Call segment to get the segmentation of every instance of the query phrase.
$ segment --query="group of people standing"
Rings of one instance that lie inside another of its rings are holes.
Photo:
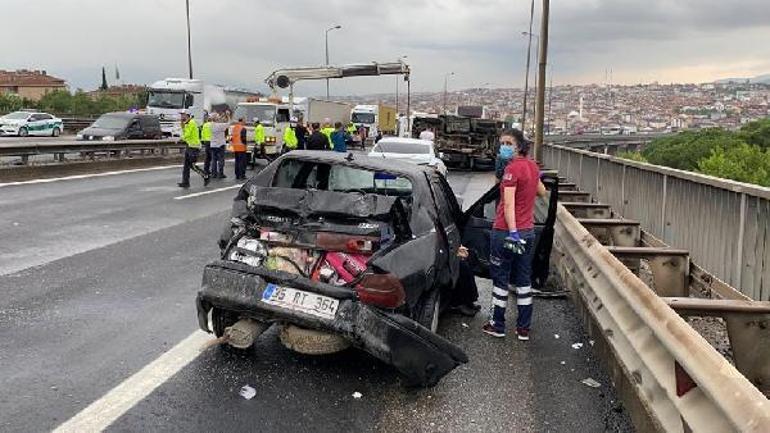
[[[208,185],[211,179],[223,179],[227,177],[224,173],[224,155],[228,140],[230,150],[234,156],[234,173],[237,180],[245,180],[248,161],[248,151],[244,119],[240,118],[232,124],[228,113],[222,114],[214,113],[205,115],[201,126],[186,112],[181,112],[182,139],[186,144],[182,180],[177,186],[185,188],[189,187],[190,170],[196,172],[203,178],[204,186]],[[336,122],[333,127],[330,119],[325,119],[323,126],[317,122],[306,125],[300,120],[292,118],[289,126],[284,129],[282,153],[297,149],[316,150],[330,150],[344,153],[357,131],[351,122],[345,128],[341,122]],[[267,158],[264,126],[256,119],[254,134],[255,145],[252,157]],[[201,152],[205,155],[202,169],[196,165]]]

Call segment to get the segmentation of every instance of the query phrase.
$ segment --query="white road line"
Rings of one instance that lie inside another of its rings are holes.
[[[54,433],[82,433],[102,431],[187,365],[201,353],[203,345],[212,339],[211,335],[199,330],[194,332],[168,351],[114,388],[98,400],[94,402],[54,430]]]
[[[153,171],[174,168],[179,168],[183,166],[178,164],[176,165],[169,165],[144,168],[132,169],[106,172],[89,174],[77,175],[56,178],[34,179],[36,180],[0,183],[0,187],[14,186],[34,184],[42,184],[60,181],[82,179],[102,177],[123,174]]]
[[[199,192],[181,196],[177,196],[172,199],[176,200],[182,200],[219,192],[232,189],[239,188],[243,185],[237,184],[226,187],[210,190]]]

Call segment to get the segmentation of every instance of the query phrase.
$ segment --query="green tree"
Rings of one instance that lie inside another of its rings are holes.
[[[727,149],[745,142],[733,133],[720,128],[710,128],[697,131],[685,131],[675,135],[655,139],[642,151],[642,155],[649,162],[653,164],[662,165],[678,169],[693,171],[697,170],[699,161],[710,156],[715,149]]]
[[[750,122],[743,126],[736,135],[749,144],[759,146],[764,149],[770,149],[770,118]]]
[[[642,152],[634,151],[623,151],[619,153],[618,152],[617,157],[621,158],[635,161],[640,162],[648,162],[646,158],[640,153]]]
[[[698,167],[700,172],[710,175],[765,186],[770,186],[770,149],[763,149],[758,146],[741,143],[728,149],[716,148],[709,157],[699,162]]]

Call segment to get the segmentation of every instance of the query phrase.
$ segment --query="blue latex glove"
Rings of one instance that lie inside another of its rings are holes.
[[[511,251],[515,254],[523,254],[526,245],[526,241],[521,238],[517,230],[511,230],[507,236],[504,241],[503,247]]]

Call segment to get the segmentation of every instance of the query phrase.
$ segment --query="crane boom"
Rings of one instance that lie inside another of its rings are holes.
[[[277,70],[271,73],[265,81],[275,93],[276,87],[285,88],[292,86],[297,82],[303,80],[314,80],[360,76],[399,75],[404,75],[408,78],[410,71],[409,65],[401,61],[396,62],[356,64],[349,65],[309,67],[287,68]]]

